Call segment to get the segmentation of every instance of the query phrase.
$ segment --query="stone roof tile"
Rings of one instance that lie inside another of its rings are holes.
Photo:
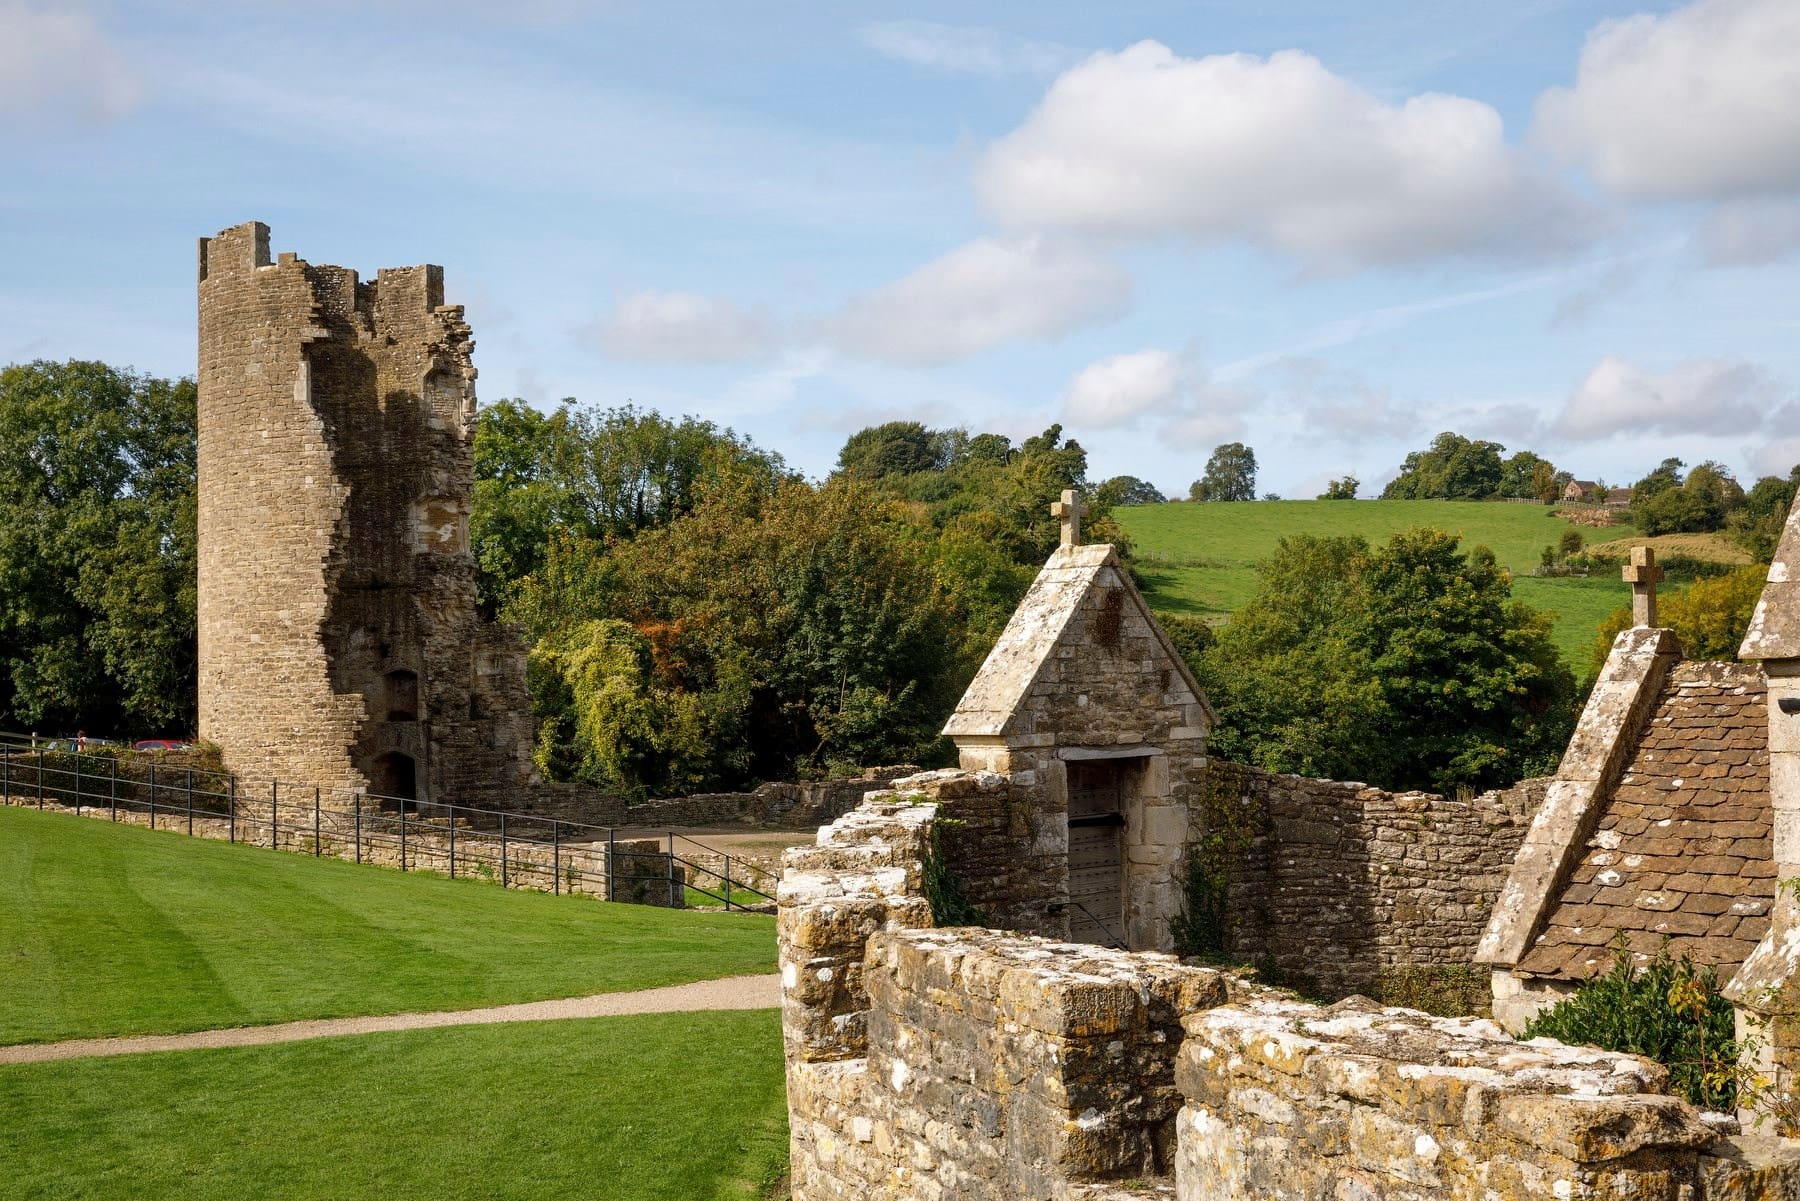
[[[1594,837],[1547,916],[1538,941],[1514,970],[1519,975],[1581,980],[1611,967],[1613,941],[1623,933],[1633,954],[1651,955],[1666,937],[1672,950],[1728,972],[1740,965],[1766,931],[1774,890],[1764,676],[1756,665],[1689,663],[1674,666],[1617,784],[1603,800]]]

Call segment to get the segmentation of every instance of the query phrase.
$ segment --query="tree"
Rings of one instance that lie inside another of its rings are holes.
[[[1096,487],[1094,495],[1097,503],[1110,507],[1116,507],[1155,504],[1163,503],[1165,499],[1160,489],[1134,476],[1122,475],[1110,478]]]
[[[1683,481],[1680,475],[1681,459],[1670,458],[1634,486],[1632,508],[1640,529],[1647,535],[1681,532],[1708,532],[1723,529],[1731,513],[1744,507],[1746,500],[1744,491],[1721,464],[1709,461],[1696,466]]]
[[[1533,499],[1548,502],[1557,498],[1561,489],[1556,483],[1557,472],[1553,464],[1532,452],[1521,450],[1503,461],[1500,481],[1497,491],[1500,496],[1519,499]]]
[[[481,595],[489,603],[499,602],[523,578],[540,569],[554,534],[565,532],[591,539],[627,538],[644,529],[665,525],[690,509],[703,485],[729,475],[744,474],[766,491],[787,474],[783,460],[730,430],[687,416],[676,422],[630,405],[606,409],[585,409],[566,399],[552,414],[541,414],[517,400],[506,399],[485,407],[478,416],[474,442],[475,487],[470,531]]]
[[[1374,550],[1360,538],[1288,537],[1259,569],[1261,588],[1202,655],[1202,679],[1222,720],[1212,742],[1219,755],[1275,771],[1374,781],[1388,787],[1449,789],[1501,785],[1553,765],[1573,727],[1575,683],[1550,640],[1551,619],[1510,598],[1510,580],[1483,547],[1461,554],[1455,536],[1423,528],[1398,535]]]
[[[1190,486],[1190,499],[1198,501],[1252,501],[1256,496],[1255,486],[1257,466],[1254,450],[1240,442],[1230,442],[1216,447],[1209,458],[1203,477]]]
[[[740,480],[704,490],[688,514],[610,545],[569,539],[554,545],[546,569],[522,588],[518,612],[542,633],[533,693],[545,726],[538,753],[541,767],[633,794],[731,787],[822,771],[829,762],[915,761],[937,741],[937,730],[975,667],[958,635],[961,616],[924,543],[874,489],[854,480],[837,479],[818,487],[788,479],[766,494]]]
[[[1471,440],[1449,431],[1439,434],[1425,451],[1409,453],[1396,477],[1383,491],[1382,499],[1486,499],[1500,494],[1505,473],[1499,453],[1504,449],[1499,443]]]
[[[148,726],[188,731],[194,726],[196,699],[196,392],[192,380],[171,381],[143,376],[95,362],[37,362],[0,369],[0,596],[0,703],[8,725],[125,733]]]
[[[1785,479],[1777,476],[1763,476],[1746,495],[1743,508],[1732,516],[1731,526],[1734,538],[1759,562],[1768,562],[1772,560],[1788,514],[1800,485],[1800,465],[1796,465]]]
[[[1326,491],[1317,498],[1323,500],[1354,500],[1360,487],[1360,481],[1354,476],[1347,476],[1342,479],[1334,479],[1330,480]]]
[[[943,469],[949,465],[950,458],[943,435],[915,421],[895,421],[857,431],[847,440],[838,457],[837,471],[864,480]]]

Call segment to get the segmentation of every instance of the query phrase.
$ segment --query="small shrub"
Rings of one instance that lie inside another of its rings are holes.
[[[1669,1068],[1671,1089],[1701,1108],[1728,1111],[1736,1105],[1740,1069],[1733,1008],[1721,995],[1713,967],[1694,965],[1687,953],[1672,958],[1665,944],[1640,968],[1621,939],[1613,944],[1613,968],[1581,986],[1575,994],[1537,1017],[1524,1031],[1525,1039],[1546,1036],[1568,1043],[1642,1055]]]
[[[934,925],[940,928],[959,926],[977,926],[985,924],[984,914],[969,900],[962,882],[949,867],[942,851],[939,826],[956,823],[956,819],[940,818],[931,829],[928,849],[923,861],[923,880],[927,898],[931,906]]]

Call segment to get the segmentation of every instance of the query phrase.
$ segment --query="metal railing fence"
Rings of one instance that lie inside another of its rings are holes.
[[[765,869],[671,830],[653,839],[620,837],[616,828],[529,814],[271,780],[253,787],[228,773],[118,748],[76,750],[68,741],[0,733],[0,797],[8,804],[50,808],[290,852],[480,879],[509,887],[685,908],[692,893],[732,910],[773,903],[777,877]]]

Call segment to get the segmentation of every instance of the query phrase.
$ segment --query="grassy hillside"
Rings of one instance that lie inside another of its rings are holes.
[[[565,1197],[603,1197],[619,1201],[757,1201],[785,1165],[787,1149],[779,1013],[683,1013],[381,1034],[264,1047],[145,1055],[0,1068],[1,1193],[13,1201],[238,1201],[244,1197],[281,1201],[521,1201]]]
[[[657,986],[775,969],[773,918],[740,914],[698,914],[520,891],[232,845],[83,818],[0,806],[0,1043],[189,1030],[307,1018],[460,1008]]]
[[[1628,586],[1613,578],[1530,579],[1543,547],[1557,542],[1565,530],[1578,529],[1591,541],[1606,537],[1606,532],[1580,527],[1557,516],[1547,507],[1529,504],[1430,501],[1281,501],[1232,504],[1170,504],[1117,509],[1114,514],[1132,539],[1152,607],[1161,612],[1223,618],[1249,600],[1258,588],[1254,564],[1273,550],[1280,537],[1300,533],[1328,536],[1360,534],[1374,544],[1415,526],[1432,526],[1460,535],[1465,546],[1487,545],[1514,575],[1515,596],[1556,615],[1556,644],[1579,676],[1585,674],[1596,627],[1612,609],[1629,604]]]

